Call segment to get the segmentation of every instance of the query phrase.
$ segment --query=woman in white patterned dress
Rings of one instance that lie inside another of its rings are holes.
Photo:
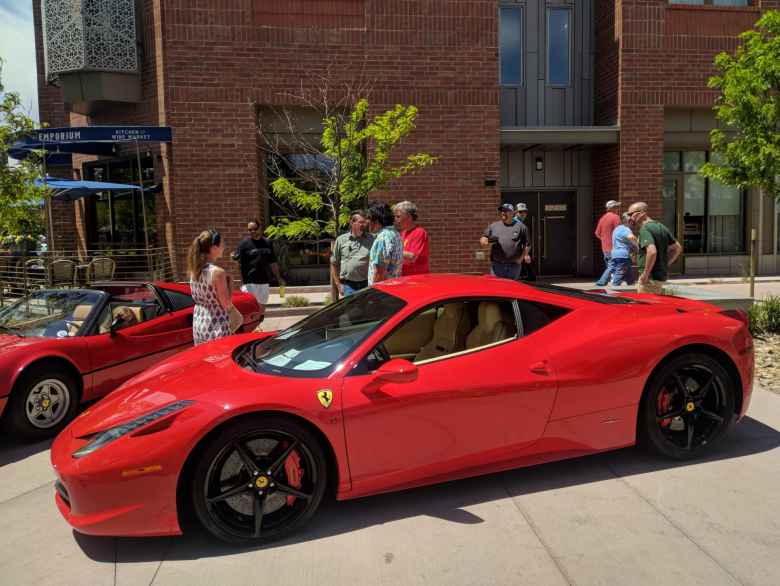
[[[232,300],[226,272],[213,263],[223,255],[224,245],[220,234],[215,230],[208,230],[203,232],[193,241],[188,252],[187,262],[193,299],[195,303],[193,318],[193,340],[195,346],[230,334],[229,312],[232,305]]]

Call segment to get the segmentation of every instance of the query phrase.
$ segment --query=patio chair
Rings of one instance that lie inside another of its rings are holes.
[[[46,282],[46,265],[42,258],[33,258],[25,261],[25,267],[24,271],[25,285],[26,289],[34,288],[41,288],[45,286]]]
[[[96,257],[87,265],[87,282],[91,283],[99,281],[109,281],[113,279],[116,267],[114,259],[107,257]]]
[[[56,259],[49,266],[49,283],[53,286],[59,285],[74,286],[76,277],[76,270],[77,265],[74,261],[66,259]]]

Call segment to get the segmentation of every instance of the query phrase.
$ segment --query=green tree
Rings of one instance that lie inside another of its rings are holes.
[[[721,53],[714,62],[721,73],[709,79],[709,86],[721,92],[714,109],[722,127],[711,132],[712,149],[716,157],[702,168],[702,174],[725,184],[742,188],[757,187],[780,200],[780,12],[772,10],[765,13],[757,22],[754,29],[740,35],[742,42],[735,54]]]
[[[23,110],[19,94],[15,92],[6,92],[2,83],[2,59],[0,59],[0,210],[0,240],[14,240],[18,242],[24,238],[33,239],[44,230],[43,216],[39,202],[46,195],[47,189],[34,186],[34,180],[41,176],[41,158],[37,153],[14,165],[9,164],[9,148],[18,137],[35,129],[35,123]]]
[[[291,147],[289,138],[281,148],[278,143],[266,139],[265,144],[275,146],[266,150],[269,156],[285,159],[284,150],[302,152],[314,163],[307,165],[299,165],[292,176],[279,176],[271,182],[272,197],[287,214],[272,217],[271,225],[266,228],[266,234],[272,238],[300,239],[309,238],[335,237],[348,222],[350,210],[359,205],[373,192],[384,189],[393,180],[433,164],[437,159],[426,153],[415,153],[399,160],[393,157],[393,150],[413,131],[418,111],[416,107],[399,105],[379,115],[369,117],[369,105],[367,99],[358,99],[351,110],[332,109],[322,120],[322,133],[319,146],[304,138],[292,137],[295,145]],[[290,134],[295,134],[294,124],[290,124]]]

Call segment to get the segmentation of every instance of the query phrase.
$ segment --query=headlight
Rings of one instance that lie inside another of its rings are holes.
[[[177,401],[157,410],[120,425],[99,433],[87,444],[82,447],[71,455],[75,458],[81,458],[142,427],[159,419],[188,407],[195,402],[187,399],[181,401]]]

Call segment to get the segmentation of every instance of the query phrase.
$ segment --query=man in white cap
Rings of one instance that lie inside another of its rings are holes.
[[[620,202],[615,200],[610,200],[605,203],[606,212],[598,221],[595,232],[595,236],[600,239],[605,265],[605,269],[603,273],[596,283],[597,286],[603,287],[608,284],[612,270],[611,256],[613,231],[622,223],[619,214]]]

